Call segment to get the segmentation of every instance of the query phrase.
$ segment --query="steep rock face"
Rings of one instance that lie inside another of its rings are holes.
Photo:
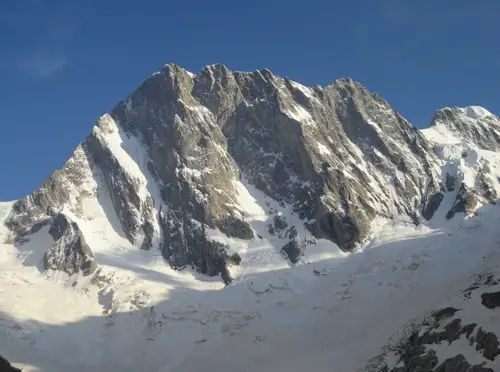
[[[100,119],[85,142],[80,145],[63,168],[51,175],[41,188],[16,203],[6,223],[14,240],[32,232],[64,210],[77,217],[85,213],[85,198],[98,197],[95,184],[96,175],[101,174],[123,234],[130,243],[141,249],[158,249],[174,268],[192,266],[209,275],[223,274],[226,270],[227,247],[209,236],[206,229],[217,230],[232,238],[253,239],[255,234],[240,203],[235,183],[243,179],[283,205],[288,205],[300,218],[315,237],[329,239],[345,250],[352,250],[369,235],[373,219],[379,216],[387,218],[398,216],[418,223],[421,217],[431,219],[441,203],[446,181],[440,173],[440,162],[427,139],[384,100],[360,84],[349,79],[340,79],[327,86],[309,88],[295,82],[275,76],[268,70],[235,74],[222,65],[208,66],[196,76],[175,65],[166,65],[163,69],[145,80],[135,92]],[[280,249],[294,261],[299,260],[307,238],[297,236],[297,231],[291,226],[278,233],[288,239]],[[483,181],[485,196],[489,184]]]
[[[119,218],[123,231],[130,242],[144,249],[150,249],[154,243],[159,244],[159,230],[157,226],[157,214],[154,208],[154,204],[147,180],[139,166],[127,152],[123,145],[127,137],[109,115],[103,115],[88,138],[86,144],[94,164],[101,169],[110,192],[114,208]],[[131,145],[141,146],[139,142]],[[133,146],[128,151],[133,151]]]
[[[462,183],[459,189],[454,203],[452,207],[448,212],[446,216],[447,219],[450,219],[454,217],[456,213],[460,213],[460,212],[468,214],[473,211],[477,204],[477,199],[473,191],[469,189],[465,183]]]
[[[126,100],[117,106],[108,119],[113,121],[117,128],[141,139],[142,145],[146,148],[147,156],[142,172],[148,176],[148,184],[154,184],[158,191],[152,194],[150,205],[155,205],[158,221],[152,221],[150,225],[159,227],[163,236],[161,247],[162,252],[175,268],[193,264],[209,275],[216,275],[220,270],[210,263],[224,251],[221,245],[206,239],[205,226],[218,229],[229,236],[247,239],[253,238],[253,230],[234,207],[236,195],[231,182],[240,179],[239,170],[235,162],[227,153],[227,141],[216,121],[214,113],[198,102],[191,94],[195,81],[192,75],[177,66],[169,65],[144,82],[139,89]],[[113,194],[122,195],[122,191],[118,190]],[[124,206],[125,214],[131,208]],[[122,224],[125,230],[130,230],[127,225]],[[125,205],[119,201],[118,206]],[[147,221],[152,218],[143,218]]]
[[[416,221],[422,208],[427,208],[433,194],[439,191],[439,178],[433,164],[435,160],[428,144],[418,131],[381,99],[360,84],[348,79],[342,79],[327,87],[308,88],[292,81],[274,76],[268,69],[251,73],[232,73],[219,64],[206,69],[195,78],[194,94],[204,104],[216,112],[220,126],[228,139],[230,153],[250,182],[275,199],[290,204],[301,217],[309,220],[308,226],[317,237],[326,237],[345,249],[350,250],[366,236],[370,228],[370,222],[376,215],[393,216],[397,214],[406,215]]]
[[[5,224],[11,232],[9,240],[15,240],[23,236],[34,232],[44,224],[48,223],[62,210],[66,208],[76,215],[81,215],[83,207],[82,203],[82,199],[91,194],[94,190],[87,185],[87,181],[93,177],[88,153],[84,145],[80,144],[75,150],[71,157],[66,163],[63,168],[52,173],[42,186],[26,197],[14,203],[11,212],[7,218]]]
[[[495,204],[499,189],[499,180],[496,168],[497,161],[492,151],[498,151],[500,144],[500,120],[483,108],[475,106],[464,108],[447,108],[440,110],[435,114],[430,128],[422,130],[423,135],[428,138],[440,163],[442,183],[441,191],[435,198],[442,200],[446,197],[453,200],[445,215],[447,219],[453,218],[456,213],[470,214],[480,205],[490,203]]]
[[[91,274],[97,269],[97,265],[94,260],[92,252],[86,242],[77,224],[73,222],[66,216],[62,214],[58,214],[54,219],[50,227],[49,232],[55,242],[54,246],[45,252],[43,263],[46,270],[54,270],[66,272],[70,275],[81,272],[85,277]]]

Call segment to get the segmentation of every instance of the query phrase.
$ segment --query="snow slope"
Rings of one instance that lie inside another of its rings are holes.
[[[29,236],[24,244],[1,244],[0,253],[0,353],[26,371],[138,371],[177,372],[202,370],[208,372],[221,370],[290,372],[307,370],[348,372],[363,369],[370,359],[379,354],[388,340],[411,320],[448,303],[454,291],[470,284],[471,276],[488,269],[498,270],[500,259],[498,254],[500,213],[498,206],[481,199],[470,215],[459,214],[448,222],[445,217],[457,198],[458,187],[445,191],[441,205],[431,221],[416,226],[397,216],[392,219],[379,218],[372,222],[373,233],[369,241],[350,254],[343,252],[331,241],[312,238],[304,224],[289,205],[275,201],[243,180],[232,182],[236,197],[230,204],[255,231],[255,238],[247,240],[229,238],[216,229],[206,229],[208,239],[229,244],[228,254],[239,253],[242,264],[230,268],[234,281],[225,288],[219,278],[207,278],[187,269],[180,271],[172,270],[160,254],[160,226],[154,221],[154,242],[150,250],[140,250],[125,237],[103,174],[82,161],[78,199],[64,206],[62,212],[77,222],[100,267],[94,276],[86,278],[42,271],[43,254],[53,243],[46,226]],[[462,184],[477,190],[479,176],[489,179],[495,191],[500,193],[500,154],[482,149],[466,141],[444,124],[438,123],[422,132],[432,142],[441,167],[443,184],[450,175],[457,186]],[[155,202],[154,219],[159,214],[161,198],[157,183],[146,172],[148,157],[138,138],[125,135],[109,117],[103,117],[101,138],[126,173],[137,181],[141,207],[150,196]],[[305,250],[298,264],[292,266],[279,249],[289,241],[289,227],[295,227],[297,239]],[[303,107],[295,104],[285,114],[311,128],[317,124]],[[461,111],[472,121],[491,116],[485,109],[470,107]],[[270,229],[277,219],[286,221],[288,227],[271,234]],[[0,222],[5,219],[12,203],[1,203]],[[379,182],[373,182],[375,194],[396,193],[396,189],[377,190]],[[313,90],[294,84],[310,99],[314,98]],[[452,353],[452,349],[443,347],[438,350],[441,359]],[[322,156],[329,156],[328,148],[318,142]],[[0,240],[5,241],[7,231],[0,229]],[[498,326],[489,322],[495,331]]]
[[[492,115],[489,111],[482,107],[478,106],[469,106],[461,109],[465,114],[471,118],[476,119],[480,119]]]
[[[55,278],[42,278],[35,266],[20,265],[25,259],[14,246],[2,245],[0,267],[1,351],[13,362],[29,367],[27,371],[131,371],[135,370],[168,371],[216,371],[223,367],[243,371],[265,370],[280,371],[302,371],[306,368],[322,371],[354,371],[379,352],[385,341],[411,318],[420,316],[429,309],[438,308],[456,288],[469,284],[469,276],[499,263],[498,250],[500,214],[497,206],[488,205],[478,209],[478,216],[462,221],[459,230],[455,224],[437,229],[427,226],[416,227],[402,222],[387,221],[376,231],[370,244],[356,254],[322,258],[319,276],[313,272],[315,266],[306,264],[291,268],[282,265],[272,266],[274,252],[264,244],[247,247],[246,254],[255,256],[252,265],[243,269],[235,283],[221,291],[220,282],[207,282],[193,274],[176,272],[155,261],[150,252],[132,254],[119,251],[106,262],[93,284],[79,283],[74,287],[55,284]],[[245,195],[250,211],[256,212],[256,220],[265,218],[256,199],[250,204],[249,194]],[[109,307],[109,300],[116,297],[116,306]],[[36,243],[41,243],[44,231],[40,231]],[[28,244],[26,251],[37,250]]]
[[[5,221],[12,208],[12,206],[14,202],[0,202],[0,221]],[[0,223],[0,242],[5,240],[8,238],[9,232],[6,226],[2,223]]]
[[[86,191],[80,201],[81,207],[78,214],[65,207],[64,212],[78,223],[99,264],[99,270],[92,278],[70,277],[62,273],[42,273],[41,263],[44,253],[53,243],[46,226],[33,235],[22,245],[2,245],[0,267],[0,319],[0,327],[4,336],[0,342],[0,349],[15,365],[24,366],[25,370],[58,371],[153,370],[166,367],[171,368],[182,361],[197,344],[220,334],[232,334],[261,316],[260,308],[276,301],[283,301],[304,290],[317,278],[312,269],[323,272],[340,264],[348,256],[331,242],[321,240],[304,256],[302,264],[292,269],[279,250],[286,238],[269,234],[268,226],[276,215],[285,215],[290,224],[299,226],[300,221],[288,205],[282,206],[251,186],[235,182],[239,197],[235,204],[260,236],[252,240],[230,239],[215,229],[208,232],[211,239],[222,240],[243,257],[242,267],[233,267],[234,285],[225,289],[219,278],[208,278],[187,270],[177,271],[170,268],[157,250],[138,250],[124,236],[116,216],[112,212],[112,201],[101,174],[97,173],[82,186]],[[299,238],[307,235],[304,227],[298,229]],[[130,332],[141,336],[129,337]]]
[[[354,371],[363,368],[369,358],[378,354],[385,340],[389,340],[395,331],[412,318],[420,316],[430,309],[439,309],[454,290],[470,283],[469,276],[500,263],[497,251],[500,235],[496,227],[500,221],[497,206],[486,206],[481,214],[458,230],[454,228],[434,230],[423,226],[418,229],[410,226],[384,226],[376,234],[373,244],[362,252],[354,254],[334,270],[314,283],[308,290],[284,303],[276,304],[274,310],[268,309],[264,316],[234,337],[222,337],[214,343],[199,346],[175,371],[191,371],[195,370],[216,371],[224,368],[242,371],[303,371],[307,369],[318,371]]]

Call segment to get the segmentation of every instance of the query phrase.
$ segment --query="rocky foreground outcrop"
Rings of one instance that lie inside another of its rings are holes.
[[[386,352],[373,359],[370,365],[362,372],[495,372],[494,365],[498,366],[500,355],[499,328],[495,319],[499,316],[497,307],[500,307],[500,293],[497,289],[500,283],[493,273],[487,271],[477,275],[473,284],[459,292],[458,297],[452,302],[463,305],[459,307],[450,306],[431,312],[420,321],[412,323],[402,329],[399,333],[403,337],[398,337],[386,346]]]
[[[3,372],[21,372],[21,369],[16,368],[11,365],[9,361],[8,361],[0,355],[0,371]]]
[[[67,226],[77,232],[78,218],[85,210],[85,199],[99,197],[94,185],[100,174],[111,197],[113,211],[126,238],[139,249],[158,249],[173,268],[193,267],[208,275],[223,274],[229,282],[227,265],[233,264],[225,244],[212,239],[207,229],[219,231],[231,238],[247,240],[257,238],[234,185],[242,179],[284,205],[288,205],[297,214],[314,237],[329,239],[346,251],[352,250],[369,236],[373,220],[377,217],[391,218],[397,216],[419,223],[421,218],[431,219],[443,199],[445,181],[441,173],[441,164],[431,143],[383,99],[359,83],[349,79],[340,79],[327,86],[308,87],[274,75],[266,69],[250,73],[232,72],[222,65],[208,66],[195,76],[177,65],[166,65],[163,69],[145,80],[136,91],[100,119],[85,142],[79,145],[65,166],[51,175],[41,188],[16,203],[6,222],[13,241],[28,234],[41,222],[54,220],[65,209],[77,218]],[[93,263],[84,269],[81,265],[92,253],[84,246],[82,236],[76,240],[63,238],[56,251],[76,250],[64,257],[79,260],[76,266],[62,261],[49,267],[74,272],[77,265],[86,273],[93,271]],[[304,238],[290,232],[281,249],[293,263],[299,261],[304,245],[299,240]],[[464,207],[456,205],[453,214],[469,208],[469,199]]]

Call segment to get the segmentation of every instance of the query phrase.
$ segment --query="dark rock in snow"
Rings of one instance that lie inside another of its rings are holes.
[[[475,337],[474,340],[476,343],[476,351],[483,351],[483,356],[490,360],[494,360],[500,354],[499,343],[497,336],[494,333],[485,331],[481,328],[479,328]]]
[[[483,293],[481,296],[481,303],[486,307],[490,309],[493,309],[497,307],[500,307],[500,292],[495,292],[491,293]]]
[[[298,262],[303,252],[302,251],[299,244],[295,238],[281,248],[281,250],[292,263],[295,264]]]
[[[399,359],[398,366],[390,369],[383,359],[375,358],[375,363],[363,371],[378,372],[458,372],[489,372],[494,371],[483,364],[473,365],[460,353],[445,360],[441,360],[434,347],[441,348],[448,344],[452,349],[455,342],[464,337],[468,340],[471,350],[462,350],[468,354],[474,350],[490,360],[494,360],[500,354],[497,337],[493,333],[485,331],[474,323],[462,325],[462,320],[456,316],[461,313],[459,309],[451,307],[447,307],[431,313],[420,326],[413,326],[411,335],[406,339],[402,340],[401,344],[392,347]]]
[[[108,214],[115,214],[122,234],[139,249],[158,249],[173,268],[180,269],[190,265],[206,275],[219,275],[226,270],[226,255],[219,245],[207,239],[209,229],[216,229],[230,237],[241,239],[253,239],[255,235],[240,199],[238,183],[243,180],[283,206],[289,206],[306,225],[313,237],[333,240],[342,250],[351,251],[369,236],[373,220],[377,217],[407,216],[418,225],[421,217],[431,219],[442,202],[445,182],[448,190],[452,190],[451,179],[442,180],[440,164],[431,145],[421,133],[379,96],[352,79],[340,79],[327,86],[310,88],[277,76],[267,69],[248,73],[231,71],[221,64],[206,67],[195,76],[176,65],[168,64],[143,82],[133,93],[100,119],[84,143],[79,146],[62,169],[54,172],[40,188],[15,204],[6,223],[14,240],[31,233],[42,224],[52,220],[67,207],[78,217],[85,207],[82,201],[87,197],[99,197],[94,189],[83,186],[99,181],[111,200]],[[274,211],[265,210],[269,213],[269,232],[290,241],[282,250],[295,263],[301,255],[296,229]],[[461,130],[469,128],[469,119],[456,110],[444,110],[436,115],[433,123],[442,122]],[[473,209],[477,201],[474,192],[463,186],[449,215]],[[487,131],[493,138],[485,139],[471,129],[470,139],[491,149],[500,143],[495,130]],[[485,177],[481,184],[483,197],[493,200],[495,193]],[[496,118],[488,116],[480,124],[496,126]]]
[[[285,217],[283,215],[279,215],[274,217],[274,226],[277,231],[281,231],[287,228],[288,226],[288,224]]]
[[[444,198],[444,194],[440,192],[431,196],[428,203],[426,204],[424,210],[423,208],[422,214],[425,219],[429,220],[432,218],[439,207],[441,203]]]
[[[432,314],[434,318],[438,321],[454,316],[460,310],[452,307],[447,307],[437,311]]]
[[[468,363],[463,355],[459,354],[442,362],[435,370],[435,372],[467,372],[471,371],[471,365]]]
[[[497,197],[497,193],[494,185],[492,180],[487,177],[484,171],[479,171],[476,180],[476,184],[481,196],[482,196],[491,203],[495,203]]]
[[[12,366],[9,361],[8,361],[3,357],[0,354],[0,372],[21,372],[22,370]]]
[[[240,255],[237,253],[233,253],[230,257],[230,262],[235,265],[240,265],[241,261],[242,260]]]
[[[456,213],[464,213],[469,214],[476,206],[478,201],[476,196],[472,190],[463,183],[462,183],[457,194],[454,204],[446,216],[447,219],[450,219],[454,217]]]
[[[448,191],[454,191],[455,189],[455,187],[456,177],[452,176],[448,173],[446,173],[446,186]]]
[[[54,219],[51,225],[49,232],[55,242],[54,246],[45,253],[43,262],[45,270],[58,270],[66,272],[70,275],[82,272],[84,276],[90,275],[97,269],[97,265],[93,259],[93,255],[82,234],[77,224],[73,222],[65,215],[59,214]]]
[[[250,225],[246,222],[234,217],[229,218],[223,219],[222,218],[218,226],[221,231],[229,236],[241,239],[246,239],[246,240],[254,238],[254,232]]]

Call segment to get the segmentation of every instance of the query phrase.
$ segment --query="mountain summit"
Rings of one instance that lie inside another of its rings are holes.
[[[251,240],[260,237],[241,197],[250,186],[290,210],[301,226],[293,225],[277,211],[267,210],[267,232],[279,238],[278,248],[292,263],[296,263],[315,239],[325,239],[350,252],[366,240],[372,231],[372,222],[379,217],[406,219],[416,224],[433,216],[443,196],[443,180],[439,158],[427,138],[379,96],[351,79],[340,79],[327,86],[310,88],[293,81],[276,76],[266,69],[250,73],[231,72],[223,65],[207,66],[196,75],[170,63],[145,80],[136,91],[99,119],[86,141],[80,144],[62,169],[53,173],[41,187],[25,198],[14,203],[5,223],[9,230],[7,240],[21,242],[47,224],[56,245],[45,253],[45,268],[89,275],[98,267],[93,256],[94,244],[102,245],[107,231],[124,238],[137,249],[158,250],[174,269],[190,266],[209,276],[221,274],[227,284],[231,279],[227,266],[240,264],[238,252],[233,253],[226,239]],[[482,108],[471,107],[464,109],[444,109],[437,112],[432,124],[433,129],[442,127],[485,149],[497,148],[500,138],[497,131],[498,119]]]
[[[437,110],[429,129],[418,130],[377,94],[351,79],[340,79],[327,86],[307,87],[265,69],[253,72],[232,72],[223,65],[207,66],[196,75],[170,63],[144,81],[132,94],[99,119],[86,140],[79,144],[63,168],[52,173],[41,187],[23,199],[0,204],[0,363],[27,371],[144,371],[167,372],[236,370],[290,372],[306,370],[352,372],[500,372],[499,322],[500,274],[498,197],[500,190],[500,119],[479,106]]]

